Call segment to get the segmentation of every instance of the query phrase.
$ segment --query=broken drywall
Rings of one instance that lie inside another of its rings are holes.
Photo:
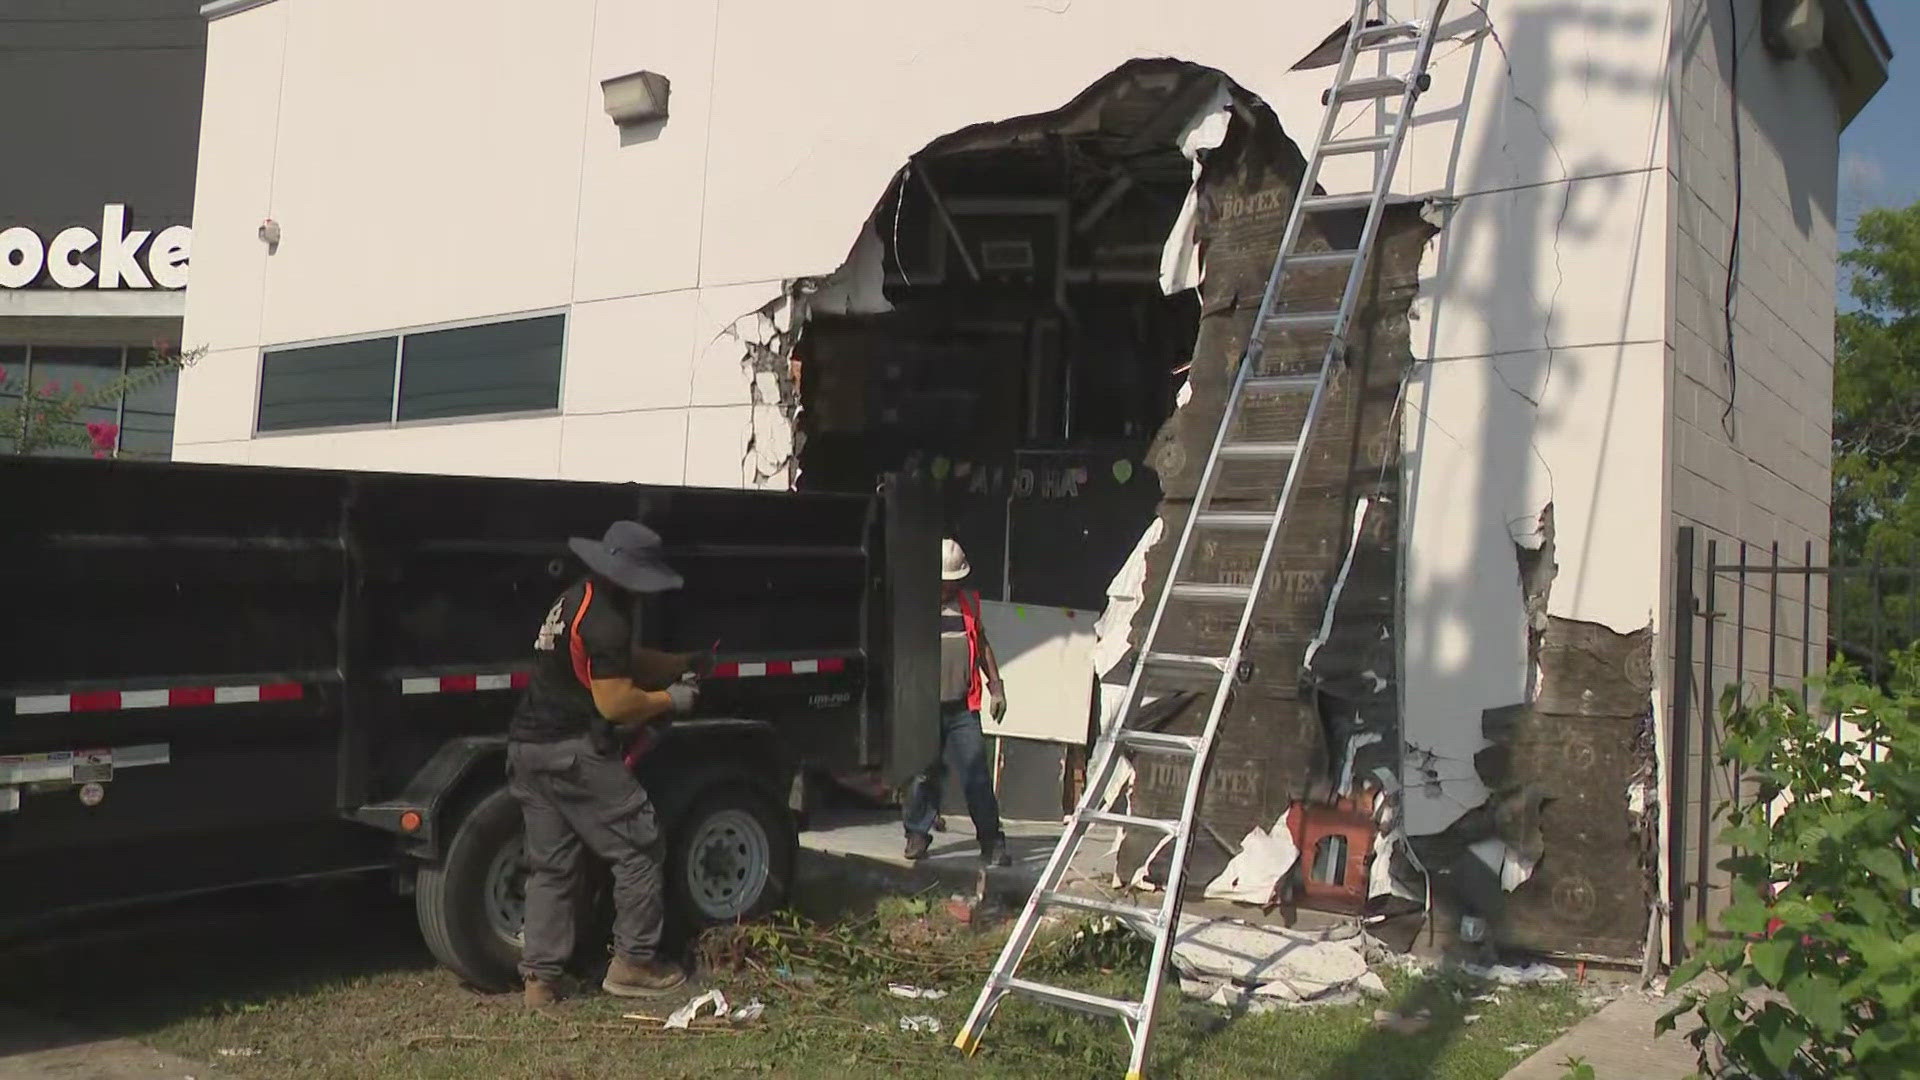
[[[1200,286],[1204,272],[1199,235],[1199,217],[1200,183],[1205,152],[1216,149],[1223,143],[1232,120],[1231,97],[1226,80],[1220,79],[1215,84],[1212,94],[1188,121],[1178,140],[1181,152],[1192,164],[1194,182],[1187,194],[1164,246],[1160,262],[1159,282],[1162,292],[1168,295]]]
[[[1657,893],[1647,867],[1656,838],[1645,815],[1635,816],[1623,792],[1651,777],[1651,628],[1623,635],[1603,626],[1547,616],[1537,647],[1538,691],[1534,700],[1487,710],[1482,722],[1483,749],[1472,762],[1477,778],[1491,794],[1486,802],[1463,813],[1445,831],[1412,839],[1444,910],[1486,918],[1497,944],[1557,954],[1634,959],[1644,950],[1648,903]]]
[[[1330,384],[1276,557],[1260,587],[1266,592],[1244,652],[1252,677],[1237,689],[1222,722],[1203,800],[1190,882],[1216,877],[1239,848],[1223,837],[1243,837],[1273,821],[1295,800],[1331,793],[1349,774],[1372,786],[1375,768],[1394,769],[1398,743],[1394,619],[1397,577],[1399,455],[1393,420],[1411,354],[1406,317],[1418,261],[1431,229],[1412,206],[1387,209],[1380,248],[1351,339],[1347,363]],[[1205,156],[1196,194],[1196,238],[1204,257],[1201,327],[1188,374],[1191,399],[1162,427],[1149,458],[1165,494],[1159,512],[1169,536],[1181,527],[1225,404],[1233,369],[1240,360],[1305,164],[1269,110],[1235,90],[1231,124],[1220,144]],[[1158,647],[1170,652],[1221,655],[1231,642],[1238,611],[1170,604]],[[1197,536],[1188,574],[1229,583],[1250,581],[1264,538],[1249,533]],[[1135,760],[1136,813],[1177,814],[1186,772],[1182,764],[1145,753]],[[1279,489],[1284,471],[1264,464],[1222,469],[1215,498],[1235,509],[1266,509]],[[1239,421],[1243,438],[1292,438],[1306,402],[1299,394],[1249,399]],[[1277,337],[1268,341],[1262,373],[1313,372],[1321,359],[1314,344]],[[1306,246],[1350,247],[1361,224],[1357,213],[1349,218],[1327,215],[1307,225]],[[1302,273],[1293,303],[1334,304],[1345,276]],[[1127,875],[1151,864],[1152,836],[1124,842],[1119,859]],[[1147,596],[1165,579],[1173,544],[1149,550]],[[1205,718],[1197,707],[1172,717],[1167,729],[1192,733]],[[1145,633],[1145,611],[1135,619],[1133,640]],[[1304,663],[1315,640],[1312,670]]]

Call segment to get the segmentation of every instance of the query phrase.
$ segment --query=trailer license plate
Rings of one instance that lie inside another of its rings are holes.
[[[113,754],[111,750],[92,750],[75,752],[71,782],[78,784],[110,782],[113,776]]]

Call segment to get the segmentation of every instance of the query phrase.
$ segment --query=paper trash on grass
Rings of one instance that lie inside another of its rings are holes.
[[[671,1014],[665,1022],[665,1027],[669,1029],[687,1029],[692,1021],[698,1016],[703,1008],[710,1007],[712,1014],[717,1018],[725,1017],[730,1009],[724,995],[718,988],[706,992],[692,999]]]
[[[912,1000],[938,1000],[947,996],[947,991],[898,983],[893,983],[888,985],[888,993],[897,998]]]
[[[924,1032],[938,1034],[941,1029],[940,1021],[935,1017],[927,1015],[901,1017],[899,1021],[899,1029],[904,1032]]]
[[[1227,900],[1263,906],[1272,904],[1281,879],[1297,862],[1299,854],[1288,827],[1289,808],[1278,820],[1271,831],[1256,827],[1246,834],[1240,849],[1204,891],[1205,899]]]
[[[765,1005],[755,998],[745,1005],[740,1006],[732,1011],[728,1018],[732,1021],[739,1022],[746,1022],[758,1019],[765,1012]]]
[[[216,1049],[216,1054],[221,1057],[248,1058],[257,1056],[262,1052],[258,1049],[251,1047],[229,1047]]]

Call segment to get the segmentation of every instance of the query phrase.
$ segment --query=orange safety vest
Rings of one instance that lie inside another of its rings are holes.
[[[981,674],[982,634],[978,604],[977,593],[962,588],[957,594],[969,650],[969,682],[967,704],[969,709],[977,711],[982,707],[982,683]]]

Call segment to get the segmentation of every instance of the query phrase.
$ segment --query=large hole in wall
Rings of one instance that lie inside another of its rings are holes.
[[[1105,614],[1089,679],[1121,684],[1181,527],[1303,174],[1304,159],[1269,108],[1215,70],[1172,60],[1127,63],[1058,111],[964,129],[930,143],[892,179],[838,273],[798,284],[755,325],[774,345],[747,356],[761,415],[781,420],[755,475],[789,475],[799,489],[866,492],[889,470],[916,471],[941,483],[946,530],[965,545],[986,598]],[[1381,792],[1397,768],[1398,392],[1411,362],[1406,321],[1421,252],[1434,231],[1414,206],[1390,207],[1344,368],[1330,390],[1283,546],[1265,582],[1263,612],[1248,650],[1256,674],[1232,699],[1204,791],[1189,883],[1204,888],[1257,830],[1276,830],[1291,806],[1308,838],[1333,829],[1348,835],[1337,884],[1322,890],[1335,906],[1354,911],[1375,892],[1405,904],[1410,890],[1371,886],[1369,864]],[[1072,794],[1072,748],[1003,739],[998,785],[1007,817],[1055,818]],[[1148,755],[1132,760],[1131,807],[1151,816],[1177,816],[1186,767]],[[1224,655],[1232,621],[1215,611],[1172,611],[1163,650]],[[1189,571],[1246,584],[1258,555],[1258,541],[1237,537],[1204,544]],[[1269,438],[1300,419],[1301,400],[1251,401],[1239,437]],[[1119,874],[1149,885],[1161,879],[1165,858],[1148,837],[1128,836],[1118,851]],[[1306,247],[1354,247],[1362,214],[1322,214],[1305,228]],[[1277,493],[1281,476],[1244,469],[1223,481],[1225,497],[1252,508]],[[1324,342],[1271,341],[1263,373],[1318,363]],[[1288,302],[1325,305],[1337,297],[1345,272],[1308,272]],[[1202,717],[1173,697],[1158,723],[1191,731]],[[1312,842],[1289,880],[1311,897]]]
[[[964,545],[974,568],[972,583],[987,598],[1100,612],[1111,580],[1153,518],[1161,491],[1143,462],[1150,443],[1174,408],[1198,330],[1198,302],[1191,288],[1166,296],[1158,280],[1162,254],[1193,180],[1193,166],[1177,142],[1195,115],[1216,99],[1224,80],[1211,70],[1174,62],[1140,62],[1121,68],[1057,112],[966,129],[932,143],[898,174],[868,221],[849,270],[865,274],[864,291],[831,290],[816,297],[799,344],[798,487],[811,490],[869,491],[882,472],[918,468],[941,480],[947,531]]]

